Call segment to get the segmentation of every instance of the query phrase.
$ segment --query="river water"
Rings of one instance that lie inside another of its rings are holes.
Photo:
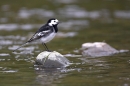
[[[6,1],[8,0],[4,0],[0,2],[0,86],[130,86],[130,53],[116,54],[112,56],[100,57],[83,57],[80,49],[82,44],[88,42],[100,42],[104,41],[109,44],[113,47],[119,50],[122,49],[130,50],[130,0],[98,0],[100,1],[94,0],[43,0],[12,0]],[[44,50],[43,46],[38,42],[34,42],[20,49],[14,53],[11,52],[30,38],[37,29],[41,27],[41,25],[45,24],[49,18],[55,18],[59,19],[62,23],[58,25],[59,31],[56,37],[52,41],[47,44],[50,49],[54,51],[60,52],[61,54],[66,55],[66,58],[69,59],[72,64],[66,68],[62,69],[51,69],[35,70],[33,63],[37,55]]]

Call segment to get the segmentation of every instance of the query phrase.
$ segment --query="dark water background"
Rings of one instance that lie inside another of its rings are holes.
[[[130,0],[1,0],[0,3],[0,86],[130,86],[130,53],[125,53],[112,56],[104,57],[92,58],[84,57],[80,56],[80,58],[72,55],[81,55],[80,49],[82,44],[86,42],[99,42],[104,41],[112,46],[117,49],[126,49],[130,50]],[[50,69],[45,69],[41,71],[35,70],[32,63],[37,55],[44,50],[42,46],[39,42],[35,42],[22,48],[16,53],[12,53],[12,50],[19,46],[23,43],[29,38],[30,38],[35,31],[50,18],[54,17],[58,19],[62,22],[59,26],[59,33],[56,38],[51,41],[51,42],[47,44],[50,49],[57,51],[64,55],[68,55],[68,59],[74,64],[64,69],[56,69],[58,70]]]

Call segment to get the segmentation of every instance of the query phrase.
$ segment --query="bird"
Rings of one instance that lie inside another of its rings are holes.
[[[40,40],[40,41],[44,47],[46,51],[50,51],[47,46],[46,43],[50,42],[55,36],[56,35],[58,31],[58,27],[57,27],[59,23],[60,23],[58,19],[54,18],[50,18],[45,25],[41,26],[30,39],[19,47],[13,51],[13,52],[19,49],[27,44],[28,44],[34,41],[39,40]]]

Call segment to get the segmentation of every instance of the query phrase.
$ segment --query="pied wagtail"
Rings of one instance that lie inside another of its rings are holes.
[[[59,22],[57,19],[53,18],[49,19],[47,23],[40,28],[31,38],[32,39],[30,39],[25,43],[19,47],[15,50],[13,52],[17,50],[27,44],[33,41],[40,40],[47,51],[50,51],[45,43],[46,43],[52,40],[55,36],[58,31],[58,27],[56,26],[60,23]]]

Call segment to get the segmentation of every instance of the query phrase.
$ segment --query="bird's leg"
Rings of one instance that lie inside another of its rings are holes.
[[[50,51],[45,43],[42,43],[42,44],[46,50],[47,51],[49,51],[50,53]]]

